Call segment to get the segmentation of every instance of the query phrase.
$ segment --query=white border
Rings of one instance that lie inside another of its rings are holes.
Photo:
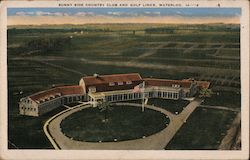
[[[181,150],[175,151],[171,150],[157,151],[149,151],[127,150],[121,151],[113,150],[109,151],[99,150],[29,150],[8,150],[7,147],[7,97],[7,40],[6,28],[7,22],[7,8],[10,7],[37,7],[41,8],[46,7],[58,7],[58,4],[63,2],[70,3],[98,2],[103,3],[129,3],[133,2],[142,3],[152,2],[148,0],[78,0],[72,1],[68,0],[62,1],[57,1],[35,1],[5,1],[1,3],[0,26],[0,32],[1,38],[0,45],[1,49],[0,56],[0,67],[1,71],[0,78],[1,85],[0,86],[0,140],[0,159],[21,159],[25,160],[32,159],[58,159],[62,160],[67,159],[129,159],[151,159],[149,160],[158,159],[249,159],[249,1],[245,0],[235,1],[230,0],[226,1],[177,1],[158,0],[154,1],[155,4],[162,2],[166,3],[195,4],[199,4],[199,7],[218,7],[218,3],[222,7],[238,7],[242,8],[241,25],[241,73],[242,111],[241,109],[242,117],[242,150],[238,151],[221,151],[217,150],[213,151],[205,150],[197,150],[189,151]]]

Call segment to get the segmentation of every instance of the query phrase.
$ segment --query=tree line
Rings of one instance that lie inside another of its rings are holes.
[[[27,50],[32,51],[32,50],[49,51],[63,50],[65,47],[69,47],[71,44],[71,38],[69,37],[63,37],[65,38],[59,37],[61,38],[41,38],[29,41],[25,43],[23,47]]]

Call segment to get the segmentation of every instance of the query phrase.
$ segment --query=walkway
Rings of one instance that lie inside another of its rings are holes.
[[[234,143],[236,143],[237,139],[237,132],[240,131],[241,117],[241,112],[239,112],[236,116],[230,128],[227,132],[227,134],[223,139],[219,147],[217,148],[220,150],[230,150]]]
[[[200,105],[201,101],[200,99],[196,99],[188,104],[185,108],[179,115],[175,115],[168,111],[164,109],[150,105],[145,105],[146,108],[155,110],[161,112],[169,117],[171,123],[166,128],[159,132],[143,139],[139,139],[119,142],[114,142],[96,143],[77,141],[71,139],[65,136],[61,131],[60,124],[62,120],[73,113],[89,107],[91,107],[91,105],[84,106],[72,109],[62,113],[55,118],[50,121],[47,128],[49,133],[53,140],[59,147],[55,149],[85,149],[89,150],[94,149],[111,150],[109,149],[116,150],[160,150],[165,148],[165,147],[170,141],[183,124],[195,109],[197,107]],[[127,105],[141,107],[141,104],[123,103],[118,103],[118,105]]]

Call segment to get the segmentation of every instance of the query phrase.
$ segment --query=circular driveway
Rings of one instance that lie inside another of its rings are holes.
[[[65,136],[61,130],[60,125],[63,119],[69,116],[75,112],[79,111],[86,108],[91,107],[91,105],[88,105],[72,109],[68,109],[68,110],[50,120],[47,127],[43,127],[48,129],[49,136],[46,134],[51,141],[59,147],[57,149],[92,150],[161,150],[165,148],[165,147],[173,137],[178,130],[186,120],[189,116],[201,102],[200,100],[194,100],[186,106],[186,107],[179,115],[175,115],[168,111],[164,109],[150,105],[145,105],[145,107],[154,110],[158,111],[168,116],[170,120],[170,124],[164,129],[157,133],[152,135],[145,138],[138,139],[118,142],[104,142],[100,143],[96,142],[90,142],[76,141]],[[141,104],[127,103],[116,103],[119,105],[128,105],[137,107],[141,107]]]

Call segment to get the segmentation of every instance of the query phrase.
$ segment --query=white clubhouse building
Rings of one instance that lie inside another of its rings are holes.
[[[152,78],[146,78],[142,79],[138,73],[129,73],[127,74],[99,75],[95,74],[91,76],[82,77],[79,82],[79,85],[72,86],[68,86],[56,87],[48,90],[42,91],[20,99],[19,106],[19,111],[21,115],[39,116],[48,112],[63,105],[76,102],[90,101],[93,106],[96,106],[97,102],[102,101],[115,102],[142,99],[142,95],[145,99],[154,98],[172,99],[176,100],[195,96],[199,88],[208,88],[211,83],[204,81],[196,81],[191,79],[179,80],[156,79]],[[137,87],[141,83],[145,83],[143,90],[140,92],[135,92],[134,88]]]

